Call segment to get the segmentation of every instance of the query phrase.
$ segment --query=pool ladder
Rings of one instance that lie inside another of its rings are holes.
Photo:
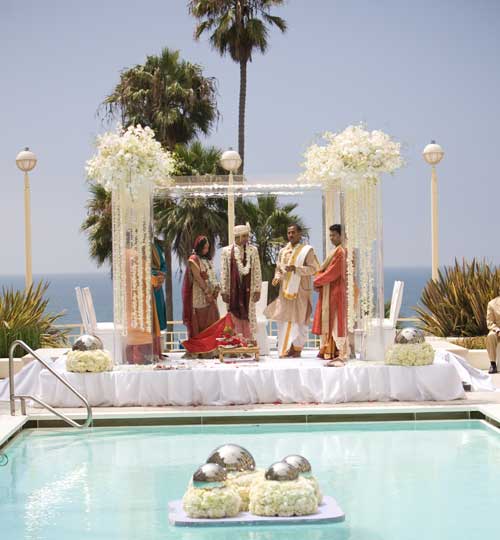
[[[48,410],[73,427],[81,429],[89,427],[92,423],[92,410],[87,399],[81,394],[67,381],[60,375],[44,360],[39,356],[24,342],[20,340],[16,340],[11,345],[9,351],[9,381],[10,403],[10,411],[12,416],[16,416],[16,406],[15,401],[18,399],[21,403],[21,411],[22,415],[26,415],[26,400],[31,400]],[[30,354],[49,371],[76,396],[83,402],[87,410],[87,418],[83,424],[78,423],[63,413],[58,411],[54,408],[37,397],[30,395],[15,395],[14,382],[14,351],[17,346],[21,347],[26,352]]]

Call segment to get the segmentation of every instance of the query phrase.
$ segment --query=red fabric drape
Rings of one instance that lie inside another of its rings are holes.
[[[233,328],[234,326],[230,313],[223,317],[196,336],[181,343],[187,351],[191,353],[206,353],[211,352],[217,349],[218,345],[217,338],[223,337],[224,329],[227,327]]]

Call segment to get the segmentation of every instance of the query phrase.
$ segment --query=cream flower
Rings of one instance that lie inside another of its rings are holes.
[[[249,511],[250,490],[254,483],[264,479],[264,470],[257,470],[255,471],[246,471],[234,473],[229,473],[226,483],[228,487],[232,487],[239,495],[241,499],[241,511]]]
[[[413,344],[394,344],[387,351],[385,359],[385,363],[389,365],[412,366],[420,366],[432,364],[434,359],[435,352],[431,345],[426,342]]]
[[[250,500],[249,509],[251,513],[255,515],[288,517],[314,514],[317,510],[318,502],[315,491],[311,484],[300,477],[297,481],[280,481],[260,480],[254,483],[250,490]]]
[[[183,497],[183,508],[187,515],[192,518],[206,518],[215,519],[235,516],[240,512],[241,501],[240,497],[236,491],[230,487],[212,488],[208,489],[204,488],[197,488],[190,486]]]
[[[113,371],[113,362],[111,356],[108,351],[102,350],[93,350],[83,351],[73,350],[68,352],[66,359],[66,370],[72,372],[94,372]]]

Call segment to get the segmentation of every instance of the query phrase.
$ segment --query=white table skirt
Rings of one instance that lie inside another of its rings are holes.
[[[154,370],[134,371],[118,370],[96,374],[78,374],[65,371],[63,358],[53,363],[58,371],[95,406],[176,406],[203,405],[207,406],[265,403],[338,403],[368,401],[421,401],[425,400],[444,401],[464,398],[460,375],[451,363],[441,362],[428,366],[414,367],[387,366],[381,363],[351,362],[344,368],[325,368],[322,362],[313,359],[295,360],[269,360],[251,365],[245,364],[211,364],[193,369],[179,370]],[[79,407],[82,403],[49,372],[33,362],[16,377],[16,393],[31,393],[55,407]],[[5,389],[0,394],[0,399],[5,399]]]

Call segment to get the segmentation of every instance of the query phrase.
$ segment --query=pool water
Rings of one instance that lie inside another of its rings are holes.
[[[79,540],[83,539],[136,540],[180,539],[187,540],[324,540],[460,540],[500,538],[500,434],[480,421],[447,422],[234,426],[123,428],[97,428],[84,433],[71,430],[26,430],[4,449],[10,462],[0,469],[0,539],[5,540]],[[345,522],[302,526],[179,528],[168,524],[167,502],[182,496],[190,476],[213,448],[225,442],[240,443],[252,452],[259,466],[265,466],[291,453],[303,454],[309,458],[325,494],[334,496],[347,515]]]

